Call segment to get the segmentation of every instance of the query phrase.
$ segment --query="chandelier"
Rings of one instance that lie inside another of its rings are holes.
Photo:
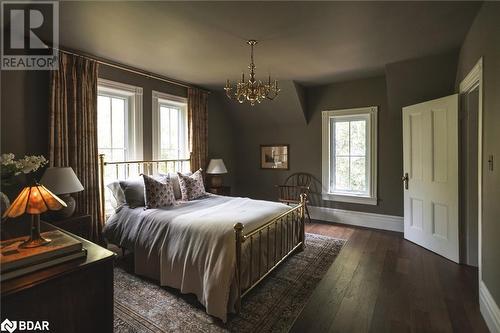
[[[271,81],[271,76],[269,75],[267,83],[262,83],[262,81],[257,81],[255,77],[255,73],[254,54],[253,50],[258,41],[254,40],[248,40],[247,43],[251,48],[251,61],[248,67],[250,76],[249,80],[245,83],[245,74],[242,72],[241,82],[237,82],[235,87],[237,91],[233,92],[234,88],[229,80],[226,81],[226,85],[224,89],[228,98],[231,99],[235,99],[240,103],[248,101],[252,107],[256,103],[260,103],[265,99],[273,100],[277,96],[280,91],[277,80]]]

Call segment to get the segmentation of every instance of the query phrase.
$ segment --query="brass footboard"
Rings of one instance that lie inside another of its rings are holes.
[[[289,256],[297,250],[302,250],[305,245],[305,236],[304,221],[305,209],[307,198],[306,194],[300,194],[300,203],[286,212],[274,218],[258,228],[244,234],[243,230],[244,226],[240,223],[236,223],[234,226],[236,250],[236,279],[238,288],[237,293],[237,297],[236,310],[239,311],[241,307],[241,299],[277,267]],[[243,253],[243,244],[248,244],[249,255],[248,260],[247,272],[244,272],[244,264],[242,259]],[[254,245],[257,252],[257,272],[253,272],[254,262]],[[248,273],[248,287],[243,288],[243,274]],[[265,265],[262,265],[262,261],[263,253],[265,253]],[[262,266],[266,266],[264,270]]]

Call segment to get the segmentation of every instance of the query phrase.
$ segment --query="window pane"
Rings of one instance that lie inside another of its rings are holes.
[[[349,122],[335,122],[335,154],[338,155],[342,155],[346,156],[349,155]]]
[[[111,113],[110,98],[103,96],[98,96],[98,147],[106,148],[111,146],[111,131],[110,133],[111,125]]]
[[[159,155],[160,159],[177,159],[181,157],[180,151],[182,147],[181,146],[185,138],[179,137],[186,132],[180,129],[180,126],[185,123],[179,118],[183,116],[181,109],[173,106],[165,105],[160,105],[160,111],[159,109],[160,117],[159,136],[160,140],[159,144],[160,148]]]
[[[166,153],[167,148],[169,144],[169,140],[170,138],[168,134],[169,134],[169,110],[167,107],[161,106],[160,109],[160,124],[159,128],[160,132],[159,134],[160,142],[160,157],[161,159],[165,159],[167,158]]]
[[[349,190],[349,158],[347,157],[336,157],[335,162],[335,187],[334,185],[335,190],[338,190],[345,191]]]
[[[366,183],[366,166],[365,168],[366,161],[365,157],[350,157],[350,190],[358,192],[367,192]]]
[[[350,122],[350,155],[359,156],[366,156],[366,120],[361,120],[359,121],[354,121]]]
[[[178,134],[179,132],[178,130],[179,122],[178,118],[179,110],[171,107],[170,112],[171,116],[170,121],[170,131],[171,143],[170,147],[171,151],[171,158],[175,159],[178,158],[179,142]]]
[[[112,101],[112,148],[125,148],[125,139],[124,141],[125,133],[125,100],[118,98],[113,98]]]
[[[124,150],[120,149],[113,149],[112,154],[112,160],[115,161],[124,161],[125,159],[125,154]]]
[[[159,132],[160,139],[160,159],[169,159],[173,157],[169,155],[172,143],[171,130],[171,109],[166,106],[160,106],[160,134]]]

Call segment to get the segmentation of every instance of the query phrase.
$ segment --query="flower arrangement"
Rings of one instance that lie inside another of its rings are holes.
[[[1,174],[1,178],[2,186],[9,185],[9,181],[15,176],[22,174],[29,174],[36,171],[41,167],[49,163],[43,155],[35,156],[37,155],[27,156],[27,155],[22,158],[16,160],[15,156],[12,152],[7,154],[2,154],[0,158]]]

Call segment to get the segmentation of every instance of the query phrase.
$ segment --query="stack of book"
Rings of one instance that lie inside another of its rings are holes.
[[[18,238],[1,241],[0,250],[0,281],[3,281],[66,262],[68,261],[86,257],[86,250],[82,247],[82,243],[73,237],[59,230],[54,230],[41,233],[42,237],[52,240],[48,244],[33,248],[22,248],[18,246],[26,240],[26,236]]]

